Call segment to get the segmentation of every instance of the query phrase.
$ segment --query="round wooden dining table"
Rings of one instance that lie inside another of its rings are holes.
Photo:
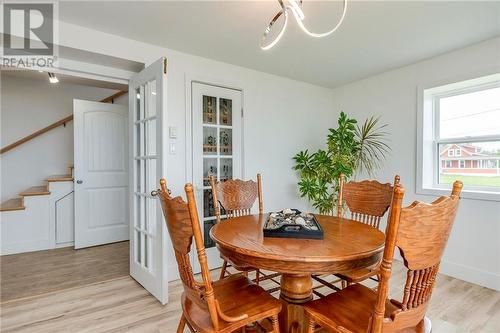
[[[250,267],[282,273],[281,281],[280,298],[285,303],[280,316],[280,327],[283,332],[306,332],[307,324],[301,304],[312,299],[312,274],[342,273],[355,269],[373,266],[381,260],[385,239],[384,234],[377,229],[362,223],[343,218],[323,215],[314,215],[324,231],[324,236],[323,240],[263,237],[263,226],[267,219],[269,214],[260,214],[237,217],[221,221],[212,228],[210,234],[220,252],[222,257],[237,267]]]

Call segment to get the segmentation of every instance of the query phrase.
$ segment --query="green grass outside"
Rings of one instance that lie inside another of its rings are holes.
[[[440,174],[440,183],[445,184],[450,184],[457,180],[461,180],[464,185],[480,186],[500,187],[500,176],[477,176],[459,175],[455,175],[445,174],[447,175]]]

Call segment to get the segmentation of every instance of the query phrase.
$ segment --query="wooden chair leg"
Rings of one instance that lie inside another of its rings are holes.
[[[220,274],[219,279],[220,280],[224,278],[226,273],[227,265],[228,264],[226,260],[223,261],[223,266],[222,266]]]
[[[176,333],[183,333],[184,331],[184,329],[186,325],[186,319],[184,315],[185,314],[182,314],[180,320]]]
[[[256,276],[255,281],[257,285],[259,285],[260,279],[260,271],[258,268],[256,271]]]
[[[311,318],[307,319],[309,320],[307,333],[314,333],[316,324],[315,323],[313,319]]]
[[[273,333],[280,333],[279,326],[278,316],[276,315],[277,316],[272,316],[271,319],[273,329]]]
[[[348,285],[347,281],[343,280],[341,282],[341,289],[345,289]]]

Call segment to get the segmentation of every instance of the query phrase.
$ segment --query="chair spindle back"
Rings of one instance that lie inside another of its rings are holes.
[[[186,297],[203,308],[208,308],[213,326],[217,330],[219,323],[219,317],[209,269],[199,222],[198,213],[194,196],[192,184],[186,184],[185,189],[187,199],[187,203],[179,196],[172,198],[166,186],[166,179],[160,179],[160,189],[156,191],[160,200],[166,224],[174,250],[180,276]],[[199,261],[201,268],[203,282],[198,282],[195,280],[189,255],[191,248],[193,237],[194,239]]]
[[[436,276],[439,270],[439,266],[458,208],[459,198],[463,185],[460,181],[456,181],[453,185],[451,196],[442,196],[430,204],[416,201],[407,207],[401,209],[401,202],[403,190],[398,184],[395,189],[395,193],[386,232],[386,243],[381,268],[381,277],[379,285],[377,304],[373,315],[372,326],[372,332],[376,333],[381,332],[383,327],[390,331],[418,325],[424,318],[435,283]],[[383,320],[393,257],[395,248],[398,248],[403,258],[407,273],[402,302],[391,300],[400,308],[391,315],[391,320]]]
[[[400,177],[396,175],[394,181],[394,186],[389,183],[382,184],[375,180],[364,180],[359,182],[351,181],[345,183],[345,177],[341,174],[339,184],[339,192],[337,208],[337,216],[341,218],[344,214],[344,201],[348,208],[350,215],[350,219],[370,225],[378,229],[382,218],[390,207],[393,193],[393,187],[400,183]]]
[[[217,222],[220,222],[221,212],[221,207],[224,211],[228,218],[243,216],[251,214],[251,209],[258,198],[259,209],[259,213],[262,214],[263,210],[262,190],[261,181],[261,175],[257,173],[257,182],[251,180],[245,181],[238,179],[233,179],[222,182],[216,182],[215,178],[212,174],[209,179],[211,185]]]

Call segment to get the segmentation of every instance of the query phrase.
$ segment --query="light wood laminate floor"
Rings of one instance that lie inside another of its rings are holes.
[[[180,296],[183,288],[179,280],[169,285],[170,303],[163,307],[137,283],[128,277],[84,287],[55,292],[47,295],[7,302],[1,305],[1,332],[35,332],[39,333],[76,332],[139,332],[143,333],[161,332],[170,333],[175,332],[180,316]],[[486,288],[441,275],[431,301],[428,315],[432,321],[434,333],[452,333],[475,332],[496,333],[500,332],[500,293]],[[404,274],[401,263],[396,262],[391,287],[391,297],[400,298]],[[213,277],[217,276],[219,272],[213,271]]]
[[[129,241],[76,250],[71,247],[2,256],[0,258],[1,302],[57,291],[74,288],[127,276],[129,275]]]

